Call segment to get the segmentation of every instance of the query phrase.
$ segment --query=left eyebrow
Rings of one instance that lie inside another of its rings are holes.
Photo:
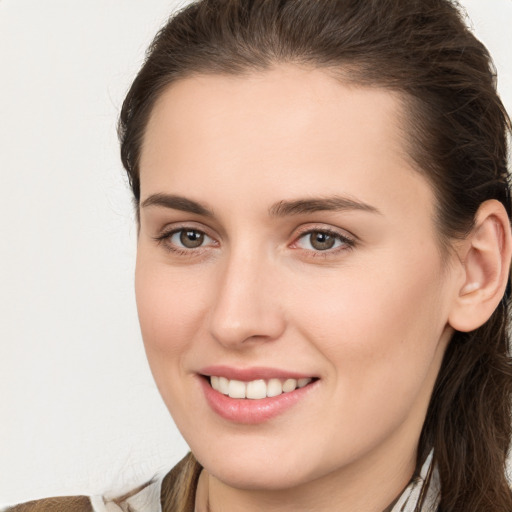
[[[307,198],[288,201],[280,201],[269,208],[269,214],[274,217],[279,217],[313,213],[323,211],[337,211],[358,210],[383,215],[376,207],[354,199],[340,196],[333,196],[324,198]]]

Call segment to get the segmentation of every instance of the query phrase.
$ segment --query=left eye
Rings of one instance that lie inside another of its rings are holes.
[[[203,232],[195,229],[182,229],[171,234],[169,238],[170,243],[178,247],[189,249],[194,249],[210,243],[213,241],[210,237]]]
[[[316,230],[318,231],[311,231],[302,235],[297,242],[298,246],[304,249],[315,251],[326,251],[331,249],[335,249],[344,245],[349,246],[351,245],[350,240],[340,235],[326,231]]]

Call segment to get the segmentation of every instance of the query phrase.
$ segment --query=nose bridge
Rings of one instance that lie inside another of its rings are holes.
[[[284,328],[284,319],[278,299],[278,291],[273,277],[275,269],[270,259],[259,251],[252,251],[248,248],[240,247],[232,250],[226,258],[222,271],[219,272],[210,322],[211,333],[218,342],[231,348],[241,347],[243,343],[252,340],[268,341],[278,338]]]

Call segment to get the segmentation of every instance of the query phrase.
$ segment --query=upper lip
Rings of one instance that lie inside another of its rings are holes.
[[[305,374],[300,372],[268,367],[257,367],[239,368],[223,365],[215,365],[202,368],[198,373],[205,376],[215,376],[224,377],[230,380],[238,380],[247,382],[260,379],[267,380],[274,378],[281,379],[289,379],[314,378],[314,376],[310,374]]]

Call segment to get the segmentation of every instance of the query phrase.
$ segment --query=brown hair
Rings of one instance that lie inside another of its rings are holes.
[[[69,497],[62,497],[48,498],[24,503],[8,508],[6,512],[94,512],[90,499],[86,496],[71,496]]]
[[[507,167],[507,133],[510,129],[510,121],[496,91],[496,73],[487,50],[466,27],[461,7],[448,0],[202,0],[193,3],[171,18],[158,34],[148,50],[147,57],[124,102],[119,123],[122,161],[128,173],[136,204],[140,200],[139,159],[146,125],[155,102],[166,86],[178,79],[195,74],[209,73],[241,75],[248,72],[264,70],[280,63],[295,63],[335,72],[343,81],[365,86],[382,87],[401,93],[407,107],[404,131],[409,142],[409,153],[416,167],[431,183],[436,194],[438,231],[444,247],[449,248],[451,239],[465,237],[473,226],[475,214],[484,200],[497,199],[511,212]],[[442,486],[441,510],[471,512],[512,510],[512,497],[506,480],[505,465],[511,434],[511,411],[512,373],[508,349],[507,324],[508,302],[505,297],[485,326],[469,333],[456,332],[449,345],[437,380],[419,443],[418,463],[433,446]],[[169,506],[164,503],[164,510],[179,510]],[[197,465],[188,473],[197,475]]]

